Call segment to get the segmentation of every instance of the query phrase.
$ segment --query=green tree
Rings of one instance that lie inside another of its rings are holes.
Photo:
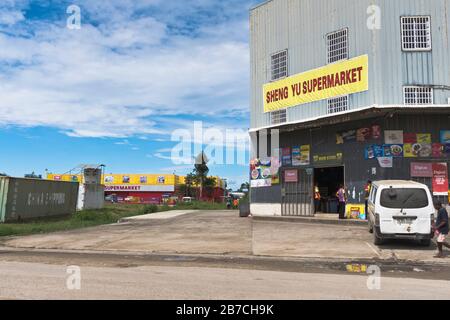
[[[203,186],[208,196],[211,197],[213,193],[214,189],[216,186],[216,178],[212,177],[206,177],[203,183]]]
[[[200,200],[202,197],[202,191],[204,184],[206,178],[208,177],[209,169],[207,165],[208,160],[206,156],[203,151],[196,157],[196,159],[193,173],[195,182],[199,185],[200,189]]]

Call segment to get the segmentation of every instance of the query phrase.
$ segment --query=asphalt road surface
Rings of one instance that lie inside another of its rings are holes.
[[[150,266],[125,268],[115,267],[80,267],[80,290],[76,289],[78,283],[73,273],[68,274],[66,265],[20,262],[0,262],[0,298],[5,299],[157,299],[193,299],[246,299],[358,299],[441,299],[450,297],[450,282],[442,280],[423,280],[419,279],[382,277],[380,281],[381,290],[369,290],[367,286],[368,275],[321,274],[235,269],[190,267]]]

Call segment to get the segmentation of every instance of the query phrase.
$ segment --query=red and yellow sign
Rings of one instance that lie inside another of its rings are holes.
[[[365,91],[369,89],[368,55],[364,55],[358,57],[329,65],[316,69],[295,75],[279,81],[266,84],[263,89],[264,95],[264,112],[270,112],[312,102]]]

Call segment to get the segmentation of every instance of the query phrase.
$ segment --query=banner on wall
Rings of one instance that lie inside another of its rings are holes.
[[[385,131],[385,144],[387,145],[404,144],[403,135],[403,131],[401,130],[389,130]]]
[[[310,145],[305,145],[298,147],[294,147],[292,150],[292,165],[295,166],[306,166],[310,165]]]
[[[378,161],[381,168],[393,168],[393,157],[377,157]]]
[[[286,170],[284,173],[284,181],[288,183],[298,183],[298,170],[294,170],[296,169],[292,170]]]
[[[291,148],[287,147],[289,148],[283,148],[281,149],[282,161],[282,166],[291,166],[292,164],[292,159]]]
[[[440,142],[443,144],[450,144],[450,130],[444,130],[440,132]]]
[[[433,177],[433,167],[432,163],[420,163],[414,162],[412,163],[411,164],[411,177],[416,177],[429,178]]]
[[[436,196],[447,196],[449,188],[448,169],[447,163],[434,163],[432,164],[433,176],[432,178],[433,182],[433,194]]]
[[[253,159],[250,163],[251,183],[250,183],[252,188],[267,187],[272,186],[272,168],[271,161],[267,161],[263,162],[258,159]]]
[[[316,69],[291,76],[282,80],[263,85],[264,112],[267,113],[325,99],[367,91],[369,87],[368,83],[369,79],[369,63],[368,55],[364,55],[355,58],[332,64]]]

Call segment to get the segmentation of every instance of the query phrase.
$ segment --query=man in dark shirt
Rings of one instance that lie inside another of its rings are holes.
[[[443,251],[443,246],[450,248],[450,245],[445,242],[447,236],[449,232],[449,224],[448,213],[446,209],[441,205],[443,204],[439,202],[435,202],[435,207],[438,212],[436,221],[434,229],[437,237],[438,255],[434,258],[444,258]]]

